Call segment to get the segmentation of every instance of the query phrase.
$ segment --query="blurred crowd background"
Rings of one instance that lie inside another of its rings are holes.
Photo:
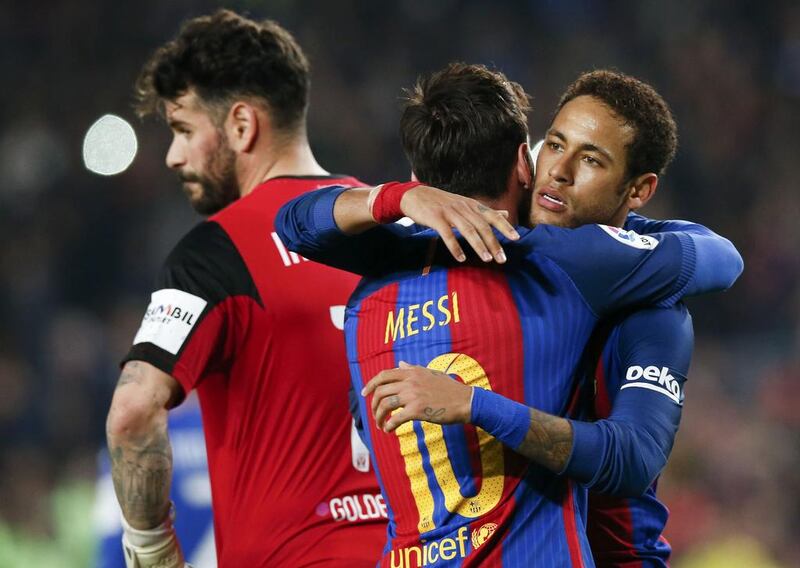
[[[659,491],[673,513],[667,528],[677,568],[709,566],[800,566],[800,254],[800,5],[795,1],[674,0],[670,1],[537,0],[489,2],[474,0],[400,0],[396,2],[275,0],[226,4],[253,17],[272,17],[291,29],[307,52],[314,68],[309,133],[319,161],[332,172],[353,174],[370,183],[409,177],[398,139],[399,97],[419,73],[434,70],[453,60],[486,63],[503,71],[533,94],[532,137],[541,137],[562,90],[580,71],[611,66],[649,81],[664,95],[676,114],[680,133],[679,152],[646,215],[697,220],[732,239],[745,258],[745,273],[730,292],[691,301],[697,337],[681,432]],[[158,266],[179,237],[197,220],[163,161],[170,135],[158,120],[139,122],[131,111],[132,84],[146,55],[176,32],[181,21],[219,7],[205,0],[93,2],[85,1],[14,2],[0,1],[0,333],[0,566],[88,566],[92,544],[91,511],[98,450],[104,443],[104,420],[118,374],[117,361],[126,352],[141,319]],[[132,121],[141,147],[130,170],[107,178],[87,172],[81,158],[82,137],[93,121],[110,111]]]

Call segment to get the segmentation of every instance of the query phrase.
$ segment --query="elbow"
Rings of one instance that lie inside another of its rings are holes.
[[[743,261],[738,249],[728,240],[718,236],[709,237],[705,236],[695,238],[696,259],[694,284],[687,291],[687,295],[720,291],[729,289],[735,282],[743,271]]]
[[[612,493],[615,497],[630,498],[637,498],[643,496],[651,485],[657,476],[648,471],[643,471],[636,474],[632,475],[627,479],[623,480],[619,485]]]
[[[126,392],[120,391],[116,392],[109,411],[106,422],[106,434],[109,445],[115,445],[126,444],[140,440],[162,427],[166,430],[166,421],[167,409],[154,403],[152,398],[143,392],[131,392],[132,389],[125,389]]]
[[[639,498],[647,491],[666,464],[668,453],[651,433],[634,425],[616,422],[612,424],[615,428],[615,435],[610,445],[612,449],[590,489],[617,497]]]
[[[725,272],[726,276],[722,284],[722,289],[726,290],[733,286],[733,285],[742,273],[744,268],[743,258],[731,241],[725,239],[727,247],[726,254],[729,259],[727,266],[728,270]]]
[[[298,244],[292,237],[290,233],[286,230],[289,214],[290,204],[284,204],[279,210],[275,218],[274,225],[275,232],[283,245],[289,250],[294,251]]]
[[[733,246],[735,255],[735,260],[733,270],[733,274],[730,285],[732,286],[735,281],[736,281],[743,272],[744,268],[744,263],[743,258],[739,252]]]
[[[610,475],[604,479],[599,480],[589,488],[598,492],[620,498],[635,498],[640,497],[645,494],[648,489],[661,471],[663,464],[646,464],[643,463],[635,465],[629,464],[623,470],[617,471],[615,475]]]
[[[274,227],[275,233],[282,244],[287,250],[298,254],[305,255],[308,248],[303,239],[303,224],[299,222],[297,211],[292,201],[282,206],[276,215],[274,222]]]

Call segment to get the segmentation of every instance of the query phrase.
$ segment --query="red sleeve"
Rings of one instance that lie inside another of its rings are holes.
[[[123,360],[123,364],[131,359],[145,361],[174,377],[186,392],[197,386],[204,376],[227,367],[236,342],[248,320],[240,311],[242,303],[233,300],[245,296],[262,305],[255,285],[234,243],[220,225],[214,222],[203,222],[188,233],[174,249],[163,266],[150,302],[130,350]]]

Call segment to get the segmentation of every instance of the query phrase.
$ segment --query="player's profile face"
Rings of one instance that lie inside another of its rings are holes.
[[[173,138],[166,157],[166,164],[176,172],[182,183],[182,187],[194,209],[203,215],[212,215],[237,199],[240,195],[235,172],[236,154],[228,146],[223,132],[214,122],[208,111],[199,105],[195,95],[190,92],[174,100],[165,102],[165,112],[168,123],[173,133]]]
[[[594,97],[580,96],[565,104],[553,120],[537,159],[534,192],[531,207],[531,223],[536,224],[543,223],[566,227],[576,227],[588,223],[621,224],[625,219],[627,196],[625,191],[627,156],[627,145],[633,137],[633,129],[615,116],[607,106]]]

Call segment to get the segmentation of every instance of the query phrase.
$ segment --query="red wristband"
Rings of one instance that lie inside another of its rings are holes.
[[[414,188],[423,184],[419,182],[389,182],[381,186],[371,205],[370,211],[374,219],[380,224],[391,223],[401,219],[404,215],[401,210],[400,203],[403,196],[406,192]]]

